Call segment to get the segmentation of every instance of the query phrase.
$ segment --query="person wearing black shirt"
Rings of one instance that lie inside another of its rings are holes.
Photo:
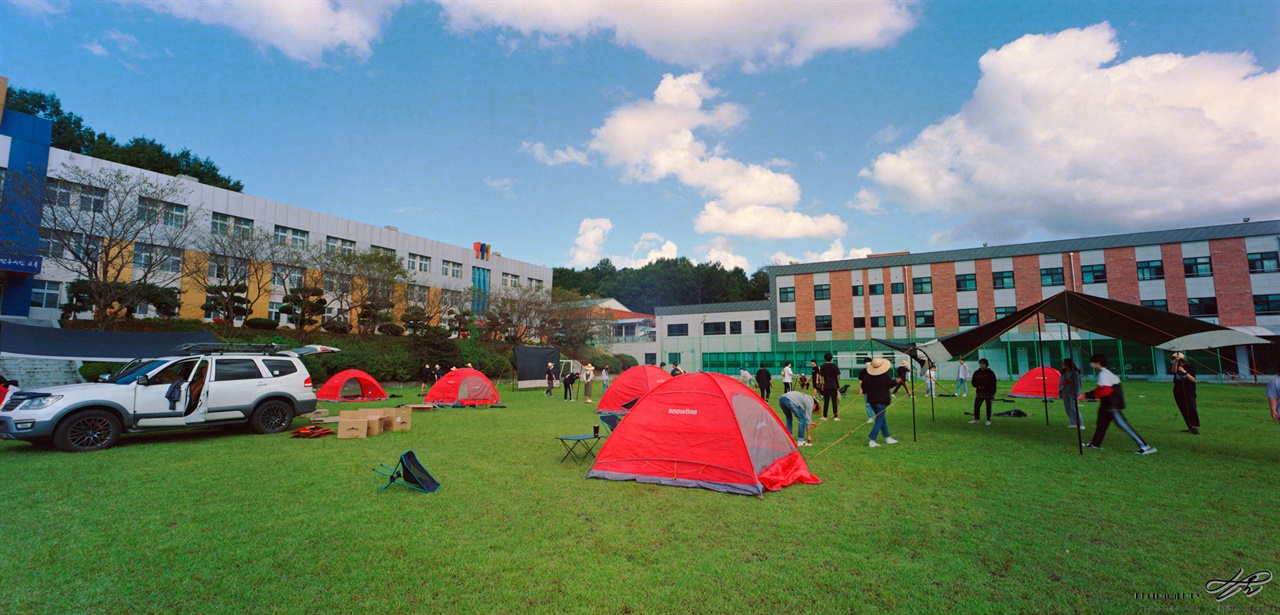
[[[996,393],[997,379],[994,372],[989,367],[987,359],[979,359],[979,369],[972,374],[971,384],[975,392],[975,400],[973,408],[974,418],[970,423],[978,424],[980,415],[980,407],[985,401],[986,407],[986,425],[991,425],[992,407],[993,400]]]
[[[678,363],[673,363],[672,369],[670,371],[671,376],[675,377],[686,373],[679,365]]]
[[[1183,432],[1199,435],[1200,424],[1197,407],[1196,380],[1196,372],[1194,366],[1187,362],[1182,352],[1175,352],[1173,356],[1174,360],[1173,366],[1174,384],[1173,392],[1175,401],[1188,428]]]
[[[567,401],[574,401],[574,385],[577,381],[579,377],[577,373],[571,372],[563,378],[564,398]]]
[[[768,401],[771,393],[771,373],[763,363],[755,375],[755,379],[760,391],[761,397]]]
[[[425,394],[427,387],[433,381],[434,372],[431,368],[429,363],[423,366],[420,370],[420,376],[421,384],[420,393]]]
[[[834,420],[839,422],[838,410],[839,368],[832,362],[833,356],[830,352],[824,354],[824,363],[819,370],[822,385],[821,392],[823,399],[823,418],[827,418],[828,407],[830,406]]]
[[[895,397],[898,390],[904,388],[908,389],[909,397],[915,397],[908,383],[908,376],[910,371],[908,359],[903,359],[896,369],[897,378],[896,379],[896,384],[891,393],[891,397]]]
[[[810,379],[812,385],[815,391],[820,391],[821,388],[820,383],[820,379],[821,379],[819,366],[816,360],[811,360],[810,363],[811,372]]]
[[[547,388],[543,396],[550,397],[553,395],[553,389],[556,378],[556,375],[554,369],[554,363],[549,362],[546,369],[545,378],[547,384]]]
[[[869,363],[860,377],[860,388],[874,414],[874,425],[869,435],[869,447],[874,448],[880,446],[876,439],[879,434],[884,434],[886,444],[894,444],[898,442],[890,436],[885,416],[885,412],[891,401],[890,389],[896,380],[888,373],[892,365],[890,361],[882,358],[876,358]]]
[[[872,358],[866,358],[863,362],[863,369],[859,372],[860,392],[862,391],[861,383],[867,378],[871,376],[867,370],[867,368],[873,360]],[[870,401],[866,399],[864,394],[865,405],[868,418],[867,423],[873,423],[875,415]]]

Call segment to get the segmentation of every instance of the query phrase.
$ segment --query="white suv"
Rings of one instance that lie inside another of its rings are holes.
[[[314,411],[317,404],[311,377],[298,356],[338,350],[318,344],[281,352],[277,347],[236,344],[193,344],[178,348],[184,355],[134,360],[112,375],[104,375],[98,382],[16,391],[0,409],[0,439],[39,441],[50,440],[62,451],[79,452],[99,450],[112,447],[123,433],[211,426],[246,424],[256,433],[278,433],[288,429],[296,415]]]

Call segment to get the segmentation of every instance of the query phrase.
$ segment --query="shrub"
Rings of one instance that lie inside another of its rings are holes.
[[[400,336],[405,334],[405,328],[393,323],[383,323],[377,327],[376,331],[381,334],[391,336]]]
[[[468,341],[459,345],[459,351],[461,355],[462,364],[471,363],[473,368],[483,373],[490,378],[496,378],[511,370],[511,364],[504,355],[472,341]]]
[[[445,330],[437,327],[425,327],[417,330],[415,334],[408,337],[407,341],[410,352],[416,360],[416,366],[420,367],[424,364],[441,365],[443,369],[464,364],[457,343],[449,337],[449,333]]]
[[[263,330],[273,330],[279,327],[278,321],[267,318],[250,318],[245,321],[245,326],[249,328]]]
[[[617,358],[621,364],[621,368],[618,373],[625,370],[639,365],[639,361],[634,357],[630,355],[619,353],[612,355]]]
[[[331,320],[324,323],[321,328],[328,332],[338,334],[349,334],[352,329],[352,325],[346,322],[335,320]]]
[[[80,375],[88,382],[96,382],[99,377],[103,374],[112,374],[125,365],[125,363],[85,361],[82,365],[79,370]]]

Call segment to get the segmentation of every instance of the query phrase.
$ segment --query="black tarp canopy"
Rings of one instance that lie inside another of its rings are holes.
[[[1268,343],[1269,341],[1241,331],[1181,315],[1072,291],[1064,291],[993,322],[914,346],[922,350],[936,363],[970,354],[1021,323],[1040,313],[1076,328],[1118,339],[1173,351],[1182,351]],[[881,342],[902,351],[912,346]]]
[[[560,358],[560,352],[557,348],[551,347],[518,346],[513,350],[516,361],[518,388],[533,388],[545,386],[545,374],[548,362],[559,366]]]
[[[216,343],[217,339],[211,331],[168,333],[99,331],[38,327],[0,321],[0,357],[125,362],[138,358],[152,358],[177,354],[177,346],[189,343]]]

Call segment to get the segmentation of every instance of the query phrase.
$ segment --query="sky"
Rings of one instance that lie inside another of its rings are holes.
[[[550,266],[591,266],[603,257],[625,267],[673,256],[746,268],[902,251],[914,252],[1280,218],[1280,3],[1269,0],[1049,2],[857,0],[770,2],[463,1],[411,2],[176,0],[4,0],[0,7],[0,71],[12,86],[55,93],[93,128],[124,139],[143,135],[211,158],[249,194],[462,245],[483,240],[508,257]]]

